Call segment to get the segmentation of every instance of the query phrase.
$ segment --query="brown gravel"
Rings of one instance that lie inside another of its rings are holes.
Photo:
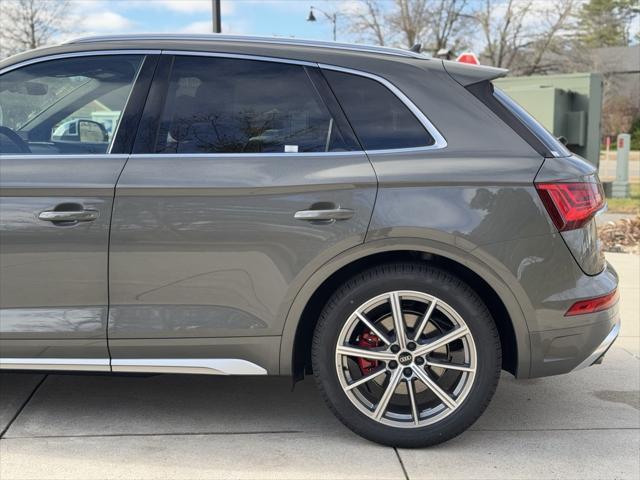
[[[640,253],[640,215],[633,218],[626,218],[615,222],[611,221],[606,223],[598,228],[599,237],[602,242],[604,251],[615,252]]]

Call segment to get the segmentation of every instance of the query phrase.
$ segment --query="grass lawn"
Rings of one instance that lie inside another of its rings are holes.
[[[630,186],[631,197],[626,199],[618,198],[607,198],[608,208],[608,212],[615,213],[631,213],[640,214],[640,183],[632,183]]]

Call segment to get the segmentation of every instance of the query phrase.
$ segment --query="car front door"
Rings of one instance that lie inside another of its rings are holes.
[[[13,369],[28,368],[109,370],[109,358],[106,340],[108,309],[108,250],[110,222],[115,184],[128,156],[125,152],[130,130],[135,130],[136,115],[127,110],[145,87],[142,81],[134,87],[135,79],[150,78],[149,69],[157,58],[139,54],[102,54],[97,52],[52,59],[43,58],[20,65],[7,66],[0,74],[0,367]]]
[[[313,271],[339,253],[363,242],[372,212],[377,187],[376,176],[319,70],[313,64],[179,53],[162,57],[145,109],[134,151],[117,184],[111,236],[109,345],[114,370],[194,371],[199,368],[222,373],[277,373],[280,338],[286,313],[296,293]]]

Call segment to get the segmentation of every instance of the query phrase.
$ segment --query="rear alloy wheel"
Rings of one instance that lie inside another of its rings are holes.
[[[435,444],[457,435],[477,419],[488,403],[495,389],[500,370],[500,344],[495,326],[485,306],[471,289],[447,272],[415,264],[392,264],[378,267],[354,278],[337,291],[323,312],[314,337],[314,369],[320,388],[331,408],[344,423],[362,436],[378,442],[395,446],[414,447]]]

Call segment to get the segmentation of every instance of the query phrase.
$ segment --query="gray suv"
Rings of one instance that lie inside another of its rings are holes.
[[[491,82],[506,71],[429,59],[412,51],[306,41],[247,37],[150,35],[90,38],[22,54],[0,62],[0,368],[14,370],[220,374],[225,375],[313,375],[330,409],[351,429],[374,442],[403,447],[429,446],[451,438],[469,427],[490,403],[502,369],[521,379],[560,374],[599,363],[619,332],[616,273],[602,258],[593,217],[606,206],[595,168],[570,152]]]

